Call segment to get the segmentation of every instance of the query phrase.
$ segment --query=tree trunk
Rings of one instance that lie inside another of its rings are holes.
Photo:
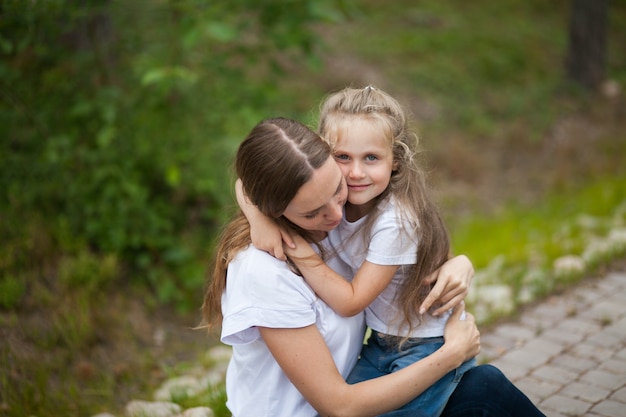
[[[588,89],[595,89],[605,79],[606,59],[606,46],[608,15],[608,0],[571,0],[571,7],[569,27],[569,45],[565,65],[568,78],[578,84]]]

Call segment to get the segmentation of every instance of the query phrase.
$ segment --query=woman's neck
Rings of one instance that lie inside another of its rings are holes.
[[[326,237],[328,233],[324,231],[311,231],[310,234],[311,238],[314,239],[315,242],[319,242],[326,238]]]

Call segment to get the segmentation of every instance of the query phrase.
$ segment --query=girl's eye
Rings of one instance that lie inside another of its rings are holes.
[[[306,220],[311,220],[315,218],[316,218],[318,213],[314,213],[312,214],[308,214],[304,216]]]
[[[370,161],[374,161],[378,159],[375,155],[371,155],[371,154],[366,156],[366,160]]]
[[[335,157],[335,159],[342,160],[347,160],[349,159],[348,155],[342,154],[336,154]]]

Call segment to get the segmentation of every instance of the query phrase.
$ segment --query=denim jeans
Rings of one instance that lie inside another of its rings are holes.
[[[517,387],[512,384],[500,370],[489,364],[477,366],[466,372],[455,391],[450,398],[446,407],[442,413],[442,417],[546,417]],[[398,414],[393,417],[416,417],[420,414]]]
[[[477,366],[467,371],[462,378],[443,411],[441,417],[546,417],[543,413],[517,388],[509,381],[500,370],[493,366],[487,364]],[[402,409],[384,414],[384,417],[425,417],[426,415],[419,410]]]
[[[443,345],[444,341],[443,337],[423,338],[411,338],[403,344],[400,350],[397,345],[397,338],[387,338],[374,331],[366,344],[362,347],[361,355],[351,374],[347,377],[347,382],[353,384],[397,371],[410,365],[433,353]],[[475,366],[477,362],[473,359],[466,362],[456,369],[448,373],[416,398],[398,410],[384,415],[386,417],[410,415],[415,416],[436,417],[440,416],[450,397],[456,388],[464,373]]]

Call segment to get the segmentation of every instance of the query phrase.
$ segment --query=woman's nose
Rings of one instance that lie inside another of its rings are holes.
[[[335,221],[340,221],[343,216],[343,205],[342,203],[341,205],[339,201],[333,201],[329,206],[329,210],[327,216],[330,220]]]

